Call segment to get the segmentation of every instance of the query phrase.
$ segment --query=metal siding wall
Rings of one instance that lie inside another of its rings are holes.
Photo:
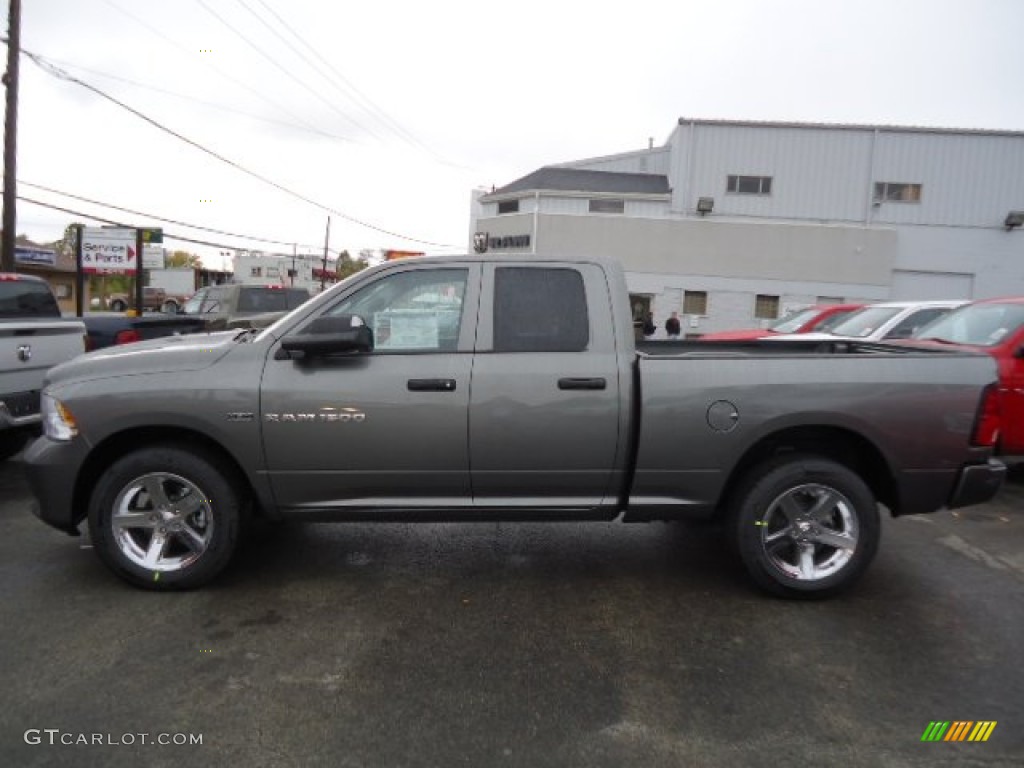
[[[776,127],[697,125],[692,150],[692,186],[682,203],[691,212],[700,196],[715,197],[714,216],[748,216],[820,221],[862,221],[865,215],[867,172],[871,140],[871,131]],[[771,196],[733,194],[726,192],[728,175],[769,176],[773,178]],[[677,172],[685,174],[686,145],[676,148],[680,161]],[[686,188],[685,178],[670,179],[674,188]],[[683,142],[688,140],[688,126],[682,126],[677,138]]]
[[[922,183],[923,187],[921,203],[886,202],[874,210],[873,221],[880,223],[959,226],[964,227],[1001,227],[1008,210],[1024,208],[1024,138],[971,134],[887,133],[883,131],[880,136],[875,165],[874,181]]]
[[[670,172],[671,149],[667,147],[660,147],[655,149],[619,155],[588,159],[569,163],[558,164],[558,167],[609,172],[636,173],[644,173],[666,175]]]

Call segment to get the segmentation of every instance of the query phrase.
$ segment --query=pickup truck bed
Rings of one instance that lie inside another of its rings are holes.
[[[899,515],[983,502],[997,492],[1006,468],[990,459],[1000,423],[995,368],[988,356],[846,344],[829,353],[807,345],[634,344],[628,297],[620,266],[597,260],[541,260],[464,257],[412,260],[370,268],[306,303],[266,330],[165,339],[91,353],[51,372],[43,402],[48,430],[25,454],[42,520],[71,533],[87,518],[97,554],[116,574],[152,590],[195,587],[211,580],[231,558],[241,519],[250,511],[274,520],[455,520],[674,519],[694,515],[720,518],[731,525],[732,540],[755,584],[788,597],[820,597],[847,589],[874,557],[880,535],[879,504]]]

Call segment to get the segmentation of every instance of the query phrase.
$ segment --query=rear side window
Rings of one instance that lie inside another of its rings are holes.
[[[255,286],[240,288],[237,308],[238,312],[252,312],[257,313],[283,311],[296,308],[310,297],[307,291],[296,289],[285,289]]]
[[[0,280],[0,318],[25,317],[60,317],[61,313],[58,305],[50,289],[47,284],[30,280],[16,280]]]
[[[579,271],[559,268],[504,267],[496,269],[495,277],[494,330],[494,351],[499,352],[577,352],[585,350],[589,342],[589,321],[583,280]]]

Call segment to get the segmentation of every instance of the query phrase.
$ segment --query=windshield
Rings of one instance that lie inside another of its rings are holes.
[[[899,307],[892,307],[876,306],[862,309],[846,318],[843,322],[836,325],[827,332],[835,335],[862,338],[867,337],[888,321],[904,310]]]
[[[182,311],[186,314],[199,314],[200,308],[203,300],[206,293],[206,289],[202,289],[191,296],[183,305]]]
[[[996,345],[1018,330],[1024,323],[1024,304],[1016,303],[985,303],[965,306],[934,321],[914,334],[915,339],[932,339],[953,343],[988,347]]]
[[[775,323],[769,326],[769,330],[779,333],[794,333],[817,314],[819,310],[813,307],[809,307],[789,314],[779,320]]]
[[[16,279],[0,281],[0,317],[60,317],[61,313],[50,289],[46,283],[30,280],[21,280]]]

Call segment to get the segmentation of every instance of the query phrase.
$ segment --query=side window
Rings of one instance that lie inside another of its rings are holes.
[[[890,339],[901,339],[910,338],[913,333],[933,320],[949,312],[950,308],[929,308],[917,311],[909,315],[898,323],[896,326],[887,333],[885,338]]]
[[[495,270],[494,325],[494,351],[499,352],[576,352],[585,350],[589,342],[589,321],[583,279],[577,270],[559,268],[503,267]]]
[[[349,314],[360,315],[373,331],[375,351],[387,353],[456,351],[468,273],[464,268],[410,270],[386,276],[352,294],[327,310],[325,316]]]

